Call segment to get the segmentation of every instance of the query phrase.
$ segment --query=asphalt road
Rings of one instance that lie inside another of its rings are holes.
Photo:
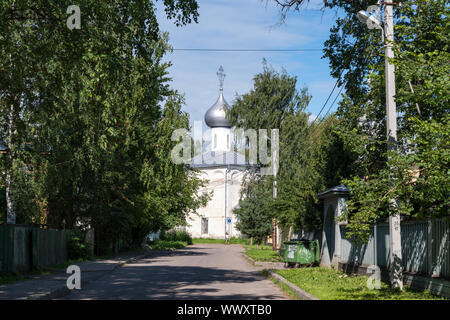
[[[258,268],[252,266],[242,257],[243,248],[238,245],[198,244],[170,253],[163,253],[128,264],[69,294],[61,299],[102,299],[106,300],[125,299],[172,299],[181,300],[214,299],[258,300],[289,299],[278,287],[258,272]]]

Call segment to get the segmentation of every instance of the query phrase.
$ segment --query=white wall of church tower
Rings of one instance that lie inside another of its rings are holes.
[[[243,176],[243,172],[239,170],[234,170],[228,171],[227,192],[227,217],[231,219],[231,224],[226,223],[225,216],[225,178],[226,168],[217,168],[215,169],[205,169],[201,170],[201,176],[205,178],[209,181],[205,188],[199,190],[199,194],[206,192],[213,192],[212,197],[205,207],[199,208],[195,213],[191,213],[187,220],[188,224],[187,231],[195,238],[212,238],[223,239],[225,236],[225,230],[233,237],[239,237],[240,233],[236,228],[236,218],[232,210],[238,205],[242,180]],[[207,220],[207,231],[204,226]]]
[[[215,128],[211,128],[211,151],[225,151],[227,152],[231,150],[231,145],[232,141],[231,132],[230,128],[224,127],[213,127]]]

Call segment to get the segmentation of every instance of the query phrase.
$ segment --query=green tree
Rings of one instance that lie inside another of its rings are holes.
[[[241,192],[241,199],[238,206],[233,211],[237,218],[236,228],[246,235],[253,238],[256,242],[258,246],[262,244],[267,237],[272,233],[272,221],[273,215],[270,209],[271,205],[271,195],[270,182],[264,179],[260,179],[253,176],[247,180],[244,187]]]
[[[239,127],[258,129],[268,129],[275,128],[279,129],[279,169],[277,177],[277,198],[270,202],[265,202],[272,214],[272,218],[276,218],[283,226],[289,226],[311,230],[320,229],[322,221],[322,214],[317,194],[347,175],[344,167],[348,162],[349,155],[345,153],[339,153],[336,147],[342,145],[339,137],[330,130],[337,121],[332,117],[319,126],[309,121],[310,114],[306,112],[306,108],[311,98],[304,87],[299,92],[296,88],[297,79],[293,76],[288,75],[286,71],[277,72],[264,61],[263,66],[263,71],[254,77],[254,87],[250,92],[237,97],[229,112],[231,123]],[[266,176],[263,180],[268,192],[272,190],[273,176]]]
[[[71,228],[78,224],[94,226],[100,247],[108,248],[118,243],[139,243],[145,233],[157,227],[154,222],[179,220],[201,201],[196,194],[199,182],[189,168],[168,163],[171,145],[169,128],[177,126],[187,127],[186,115],[179,111],[182,100],[169,87],[167,69],[171,64],[162,62],[163,55],[170,49],[167,35],[160,32],[156,18],[154,1],[143,0],[129,1],[102,1],[82,0],[77,3],[81,12],[81,29],[69,30],[66,25],[68,1],[5,1],[0,1],[0,134],[8,149],[7,153],[1,155],[2,186],[6,186],[10,176],[15,212],[27,211],[21,222],[44,222],[58,228]],[[164,0],[166,14],[179,26],[198,20],[196,0]],[[168,203],[168,210],[159,213],[155,203]],[[171,192],[177,194],[177,205]]]
[[[345,85],[345,94],[336,114],[338,120],[332,130],[342,143],[342,151],[350,155],[349,171],[343,177],[342,182],[348,185],[351,193],[347,214],[344,218],[350,220],[348,235],[367,240],[370,224],[390,213],[421,218],[448,216],[448,195],[450,187],[448,176],[448,143],[444,142],[447,136],[449,104],[448,95],[450,84],[448,73],[449,52],[448,47],[449,11],[448,0],[427,0],[403,1],[401,6],[395,8],[395,41],[394,46],[396,57],[393,62],[396,66],[396,78],[398,122],[398,150],[391,153],[388,161],[386,143],[384,57],[379,30],[370,30],[356,19],[356,13],[376,3],[372,1],[351,2],[339,0],[324,0],[324,9],[340,9],[344,14],[342,18],[338,18],[325,45],[324,54],[330,61],[331,74]],[[292,9],[300,11],[302,0],[294,1],[278,1],[284,13]],[[389,200],[394,197],[398,200],[398,207],[391,207]],[[394,184],[387,183],[393,179]]]

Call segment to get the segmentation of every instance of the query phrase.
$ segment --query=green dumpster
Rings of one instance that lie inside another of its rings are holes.
[[[302,265],[306,264],[310,265],[319,262],[320,256],[320,252],[319,244],[318,240],[298,240],[292,241],[284,242],[285,250],[284,256],[285,262],[289,265],[297,264]]]

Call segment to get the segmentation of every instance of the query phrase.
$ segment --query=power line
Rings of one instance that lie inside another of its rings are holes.
[[[338,98],[339,98],[344,87],[344,83],[341,87],[339,92],[329,107],[326,113],[320,121],[319,124],[320,125],[324,120],[330,111],[332,107],[335,103]]]
[[[319,117],[321,113],[325,107],[332,95],[339,81],[339,79],[338,79],[335,84],[327,99],[321,109],[316,117],[312,122],[311,125],[314,124],[314,123]]]
[[[309,52],[322,51],[322,49],[316,48],[308,48],[286,49],[247,49],[229,48],[231,49],[223,48],[174,48],[171,50],[178,51],[199,51],[220,52]]]

